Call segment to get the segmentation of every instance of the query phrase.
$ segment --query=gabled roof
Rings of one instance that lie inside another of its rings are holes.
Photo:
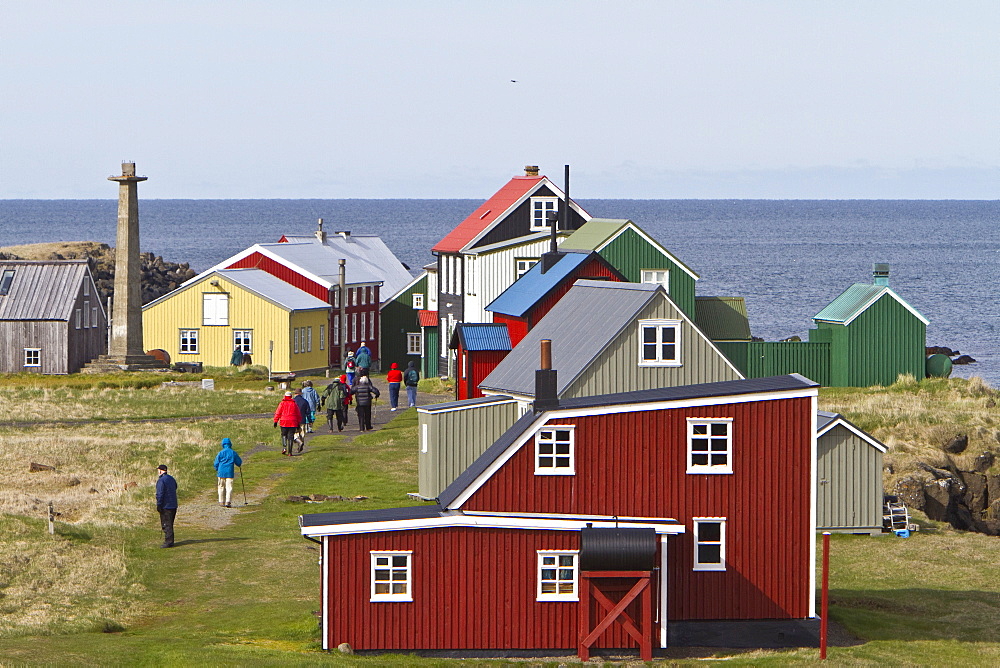
[[[396,293],[389,296],[381,302],[384,308],[390,301],[393,301],[402,294],[413,287],[421,281],[426,279],[428,275],[427,270],[421,270],[417,275],[411,276],[411,280],[396,292]]]
[[[534,193],[544,186],[561,198],[565,199],[564,193],[545,176],[515,176],[511,180],[451,231],[432,248],[433,253],[457,253],[463,251],[480,238],[496,224]],[[590,216],[571,199],[571,207],[586,218]]]
[[[578,269],[592,259],[596,259],[609,267],[608,263],[595,252],[575,251],[565,252],[556,263],[546,272],[542,274],[542,262],[537,263],[488,305],[484,310],[517,317],[523,317],[534,306],[558,287]],[[616,270],[611,268],[623,282],[626,278]]]
[[[538,364],[539,341],[544,338],[552,340],[553,368],[558,369],[558,383],[557,394],[562,394],[614,338],[658,295],[666,296],[659,285],[600,281],[579,280],[511,352],[480,384],[480,388],[522,395],[534,395],[534,372]],[[595,314],[600,314],[599,325],[594,320]]]
[[[699,328],[713,341],[748,341],[752,339],[744,297],[695,296],[695,315],[694,319]]]
[[[73,312],[75,301],[85,278],[89,276],[88,261],[83,259],[50,261],[0,260],[0,277],[5,270],[14,272],[7,294],[0,297],[0,320],[69,320]],[[103,308],[93,286],[92,278],[91,283],[92,305]]]
[[[515,401],[512,397],[501,395],[492,395],[488,396],[480,397],[441,403],[424,405],[418,407],[418,413],[434,413],[448,411],[469,409],[487,404],[505,403]]]
[[[628,219],[608,219],[592,218],[569,236],[560,246],[560,250],[575,250],[600,251],[627,228],[632,230],[666,256],[675,264],[695,280],[699,279],[699,275],[637,226],[634,222]]]
[[[676,403],[679,408],[686,402],[697,402],[715,397],[722,399],[751,395],[810,390],[814,392],[820,385],[798,374],[660,388],[562,400],[557,408],[538,414],[529,411],[519,419],[439,495],[438,500],[443,508],[459,507],[470,490],[477,487],[503,464],[535,431],[550,419],[604,407],[620,410],[622,406],[634,405],[638,410],[653,409],[647,405]]]
[[[837,323],[845,325],[849,324],[883,296],[887,294],[898,302],[918,319],[926,325],[930,322],[892,290],[887,286],[861,283],[857,283],[848,288],[813,317],[814,321]]]
[[[420,327],[438,327],[438,311],[426,310],[418,310],[418,322]]]
[[[873,447],[884,453],[887,452],[887,447],[868,433],[860,429],[841,415],[836,413],[818,410],[817,413],[817,437],[821,436],[838,426],[842,426],[856,435]]]
[[[219,276],[240,287],[275,305],[290,311],[301,310],[329,309],[331,305],[262,270],[248,268],[246,269],[229,269],[207,272],[199,275],[172,291],[144,305],[145,310],[170,298],[179,292],[189,289],[208,280],[214,276]]]
[[[483,323],[459,323],[455,327],[450,344],[450,348],[455,348],[460,344],[465,351],[510,351],[512,347],[507,328],[505,324]]]
[[[364,265],[369,273],[382,282],[381,293],[384,301],[396,295],[414,278],[378,235],[341,233],[328,233],[322,243],[315,235],[287,235],[283,237],[290,243],[309,243],[327,248],[337,259],[342,258],[347,260],[346,269],[350,277],[351,264]],[[335,259],[334,264],[336,270],[337,264]]]

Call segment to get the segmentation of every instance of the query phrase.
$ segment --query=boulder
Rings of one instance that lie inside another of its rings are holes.
[[[930,519],[937,521],[948,521],[948,510],[951,503],[951,483],[950,479],[941,479],[926,483],[922,486],[925,498],[923,510]]]
[[[984,520],[978,520],[976,523],[976,531],[991,536],[1000,536],[1000,520],[994,519],[988,519]]]
[[[990,451],[985,451],[977,457],[973,464],[973,471],[977,473],[986,473],[994,463],[996,459],[995,454]]]
[[[52,466],[41,464],[35,462],[31,462],[29,468],[29,472],[37,472],[54,471],[56,470],[54,466]]]
[[[1000,475],[987,475],[987,493],[988,499],[991,504],[1000,500]]]
[[[965,490],[961,498],[964,505],[975,516],[979,516],[986,508],[988,504],[987,495],[987,483],[986,476],[980,473],[961,471],[960,475],[965,486]]]
[[[349,644],[345,642],[338,645],[338,650],[343,654],[354,654],[353,648]]]
[[[291,495],[286,498],[286,501],[290,502],[294,502],[301,503],[307,501],[309,497],[297,495]]]
[[[943,450],[951,454],[959,454],[965,451],[968,446],[968,434],[959,434],[950,440],[942,446]]]
[[[313,494],[308,496],[309,500],[314,501],[326,501],[328,497],[326,495],[320,494]]]
[[[925,349],[926,355],[941,354],[951,357],[959,353],[947,347],[939,346],[927,346]]]
[[[977,360],[968,355],[961,355],[952,360],[953,365],[965,365],[975,363],[977,362]]]
[[[894,492],[908,507],[919,510],[924,510],[925,505],[924,480],[913,477],[905,477],[897,481]]]

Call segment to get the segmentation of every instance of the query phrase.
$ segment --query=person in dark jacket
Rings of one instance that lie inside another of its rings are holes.
[[[420,374],[416,367],[415,361],[410,361],[405,372],[403,374],[403,383],[406,388],[409,408],[416,407],[417,389],[420,378]]]
[[[274,415],[274,427],[281,426],[281,437],[283,449],[281,454],[291,456],[291,451],[295,433],[297,432],[301,423],[301,413],[293,398],[292,392],[286,391],[282,401],[279,403]]]
[[[158,468],[158,478],[156,484],[156,506],[161,522],[161,528],[164,533],[164,541],[160,548],[171,548],[174,544],[174,534],[173,525],[178,506],[177,497],[177,484],[174,478],[167,473],[168,467],[162,463]]]
[[[300,411],[300,428],[294,439],[298,441],[298,452],[301,453],[303,449],[305,435],[309,421],[308,417],[310,413],[310,408],[308,400],[303,395],[303,390],[300,388],[294,390],[293,399]]]
[[[346,374],[333,380],[324,390],[321,400],[321,404],[326,406],[328,425],[332,433],[335,420],[338,431],[342,431],[347,422],[347,408],[351,401],[351,395],[350,388],[347,384]]]
[[[372,430],[372,401],[380,396],[379,390],[375,386],[365,370],[358,371],[358,377],[351,389],[353,395],[355,399],[360,431]]]
[[[243,464],[239,454],[232,449],[232,441],[228,438],[223,438],[221,443],[222,448],[215,458],[214,467],[217,471],[219,506],[231,507],[231,498],[235,468]]]
[[[360,346],[355,353],[355,358],[358,369],[358,371],[370,371],[372,363],[371,351],[363,340]]]

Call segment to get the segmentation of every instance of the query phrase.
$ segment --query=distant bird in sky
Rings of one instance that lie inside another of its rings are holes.
[[[510,82],[515,83],[519,82],[516,80],[510,80]]]

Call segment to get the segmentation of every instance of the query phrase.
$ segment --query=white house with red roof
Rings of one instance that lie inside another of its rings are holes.
[[[492,313],[484,309],[520,276],[527,272],[550,247],[551,233],[549,214],[559,209],[559,200],[566,200],[566,194],[546,176],[540,175],[536,166],[526,166],[524,176],[515,176],[435,245],[431,251],[438,257],[439,278],[438,285],[439,356],[446,365],[450,360],[447,344],[457,323],[492,323]],[[589,220],[592,216],[570,199],[568,220],[557,223],[557,237],[560,241]],[[443,366],[442,373],[451,367]]]

